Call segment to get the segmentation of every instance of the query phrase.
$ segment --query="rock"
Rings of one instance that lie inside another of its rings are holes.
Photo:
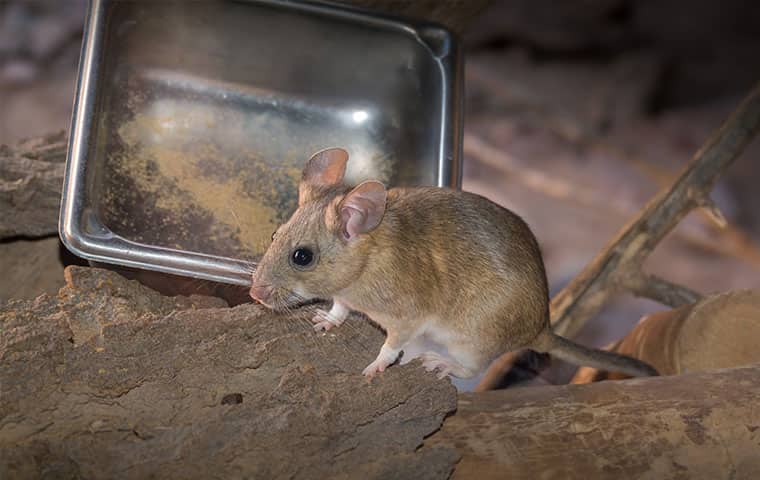
[[[417,453],[424,437],[438,429],[445,415],[456,408],[456,392],[448,381],[439,381],[416,363],[393,367],[370,383],[361,376],[361,369],[372,360],[383,341],[383,334],[357,315],[327,334],[314,334],[309,321],[313,306],[287,314],[275,314],[253,303],[226,309],[222,300],[209,297],[167,297],[107,270],[68,266],[65,286],[56,297],[43,295],[32,301],[13,301],[0,305],[0,379],[3,401],[0,405],[0,478],[78,477],[89,478],[447,478],[458,456],[448,447]]]
[[[724,96],[741,95],[750,90],[760,74],[760,62],[755,61],[760,43],[757,26],[760,21],[760,3],[743,0],[726,0],[721,2],[698,0],[686,4],[680,0],[664,0],[656,2],[637,2],[629,0],[612,0],[569,2],[556,2],[549,0],[495,0],[485,12],[473,21],[465,36],[470,49],[483,50],[501,46],[526,48],[545,61],[571,59],[580,64],[590,60],[603,62],[643,50],[654,51],[664,64],[663,74],[657,78],[657,92],[647,105],[655,110],[692,106]]]

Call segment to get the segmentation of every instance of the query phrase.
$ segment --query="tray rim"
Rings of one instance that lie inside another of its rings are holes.
[[[80,224],[85,217],[86,180],[89,146],[95,140],[93,125],[98,89],[96,81],[105,34],[106,11],[112,0],[90,0],[86,17],[69,139],[59,221],[59,235],[64,246],[74,254],[87,260],[244,286],[249,286],[254,264],[233,258],[180,250],[134,242],[115,234],[96,220],[101,231],[94,233],[86,231]],[[342,18],[361,23],[379,25],[413,35],[437,60],[443,81],[440,154],[438,160],[437,185],[461,189],[463,120],[463,60],[457,35],[443,26],[430,22],[397,18],[331,2],[279,0],[243,0],[247,3],[278,6],[284,8]]]

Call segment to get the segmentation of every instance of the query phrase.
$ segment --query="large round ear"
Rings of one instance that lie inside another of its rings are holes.
[[[381,182],[369,180],[360,184],[350,191],[339,204],[339,213],[341,224],[341,233],[346,240],[351,240],[363,233],[369,232],[379,225],[383,217],[386,206],[387,192],[385,187]]]
[[[344,176],[349,155],[347,151],[341,148],[328,148],[315,153],[308,162],[302,174],[302,181],[310,184],[323,186],[334,185],[341,183]]]
[[[301,181],[299,185],[299,205],[303,204],[314,196],[319,187],[323,187],[340,184],[343,180],[348,159],[348,152],[341,148],[327,148],[316,153],[311,157],[303,171]]]

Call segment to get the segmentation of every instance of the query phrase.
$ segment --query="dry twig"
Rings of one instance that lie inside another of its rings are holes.
[[[707,206],[714,208],[708,194],[716,182],[727,168],[739,155],[760,129],[760,84],[758,84],[734,112],[695,155],[692,161],[672,184],[658,193],[641,211],[592,261],[580,274],[551,300],[551,323],[558,334],[573,337],[588,320],[595,316],[614,295],[626,291],[677,306],[699,298],[697,294],[685,288],[657,279],[650,285],[643,285],[654,277],[645,276],[641,268],[645,260],[661,240],[693,209]],[[505,372],[493,368],[488,371],[480,385],[493,384],[495,378],[501,378]]]
[[[693,209],[712,204],[708,194],[718,179],[760,129],[760,85],[759,83],[732,115],[696,154],[692,161],[670,187],[664,189],[649,202],[644,208],[574,280],[552,299],[552,323],[559,334],[572,336],[592,317],[599,311],[609,298],[631,284],[631,279],[642,275],[641,268],[644,261],[662,239]],[[662,300],[660,293],[653,299]]]

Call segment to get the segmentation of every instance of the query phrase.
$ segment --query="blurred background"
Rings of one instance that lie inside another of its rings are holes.
[[[543,247],[552,293],[565,285],[662,186],[668,184],[760,77],[760,2],[733,0],[608,0],[561,2],[546,0],[495,0],[470,23],[463,35],[466,51],[465,190],[475,191],[521,214],[533,228]],[[0,0],[0,145],[68,129],[86,4],[84,0]],[[712,196],[731,224],[720,230],[701,212],[694,212],[658,247],[645,269],[703,293],[742,288],[760,288],[760,141],[754,141],[714,190]],[[76,260],[61,253],[57,238],[16,240],[0,243],[0,300],[34,297],[43,292],[54,294],[63,283],[63,264]],[[665,308],[650,301],[624,297],[615,302],[584,329],[578,340],[599,347],[623,336],[643,314]]]

